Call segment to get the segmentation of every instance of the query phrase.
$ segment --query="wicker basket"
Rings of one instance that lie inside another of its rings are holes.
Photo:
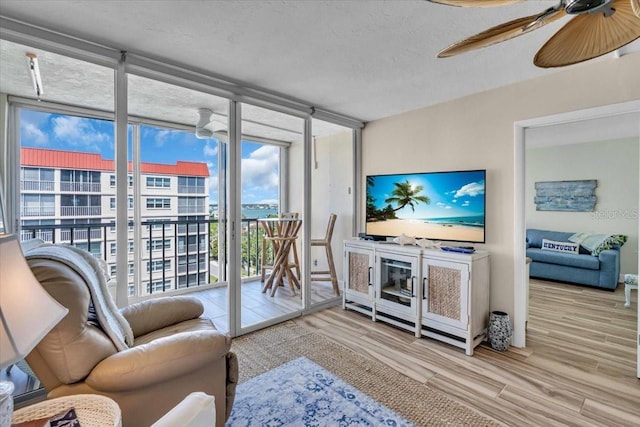
[[[13,415],[12,423],[16,423],[34,420],[41,418],[50,417],[60,412],[67,410],[71,407],[74,407],[79,420],[82,427],[121,427],[121,414],[120,409],[116,402],[105,396],[85,394],[73,395],[47,400],[15,411]]]

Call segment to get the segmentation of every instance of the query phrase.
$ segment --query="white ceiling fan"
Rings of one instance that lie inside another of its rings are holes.
[[[516,19],[491,28],[455,43],[438,53],[438,58],[448,57],[511,39],[541,27],[567,15],[575,15],[572,19],[553,35],[540,49],[534,57],[534,64],[542,68],[561,67],[592,59],[616,50],[640,37],[640,0],[561,0],[558,4],[538,14]],[[467,7],[485,7],[502,6],[520,2],[524,0],[427,0],[431,2],[452,6]]]
[[[214,137],[214,133],[225,129],[227,127],[222,123],[211,119],[212,115],[214,114],[212,110],[207,108],[199,108],[198,111],[199,119],[196,125],[195,132],[195,136],[199,139],[206,139]]]

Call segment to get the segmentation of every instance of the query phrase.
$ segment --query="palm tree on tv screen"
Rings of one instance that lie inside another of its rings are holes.
[[[385,198],[385,203],[391,204],[393,203],[397,203],[398,207],[392,210],[395,212],[400,210],[409,205],[415,213],[415,206],[419,203],[431,204],[431,200],[427,196],[419,194],[425,189],[422,185],[413,185],[407,180],[404,181],[406,182],[394,183],[395,189],[391,192],[392,196],[386,199]]]

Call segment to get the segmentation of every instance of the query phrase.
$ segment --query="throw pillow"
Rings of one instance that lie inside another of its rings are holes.
[[[591,255],[598,256],[603,251],[609,249],[619,249],[627,240],[627,236],[619,234],[600,234],[580,233],[576,233],[569,238],[570,241],[578,243],[587,250],[591,251]]]
[[[573,253],[578,253],[579,248],[579,244],[575,243],[565,242],[561,242],[543,239],[541,249],[543,250],[547,250],[560,252]]]

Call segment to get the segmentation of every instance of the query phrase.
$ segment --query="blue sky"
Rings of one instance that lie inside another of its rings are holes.
[[[406,207],[395,214],[399,217],[407,219],[411,218],[418,219],[455,217],[462,216],[471,216],[484,214],[484,199],[485,190],[484,171],[465,171],[461,172],[452,172],[421,174],[378,175],[374,177],[374,186],[367,186],[368,194],[374,197],[376,208],[381,209],[388,205],[383,201],[390,197],[394,187],[394,183],[407,181],[414,186],[421,185],[425,188],[420,194],[426,196],[431,200],[430,204],[418,203],[413,213],[410,207]]]
[[[104,159],[114,159],[114,129],[113,122],[102,120],[39,112],[23,109],[21,116],[21,145],[27,147],[43,148],[93,153],[100,153]],[[173,164],[178,160],[201,162],[206,163],[210,172],[210,203],[217,203],[218,191],[218,144],[216,139],[197,139],[192,132],[177,131],[146,126],[141,126],[141,161],[146,162]],[[278,203],[278,173],[279,151],[278,147],[265,145],[243,141],[242,154],[242,203]]]

